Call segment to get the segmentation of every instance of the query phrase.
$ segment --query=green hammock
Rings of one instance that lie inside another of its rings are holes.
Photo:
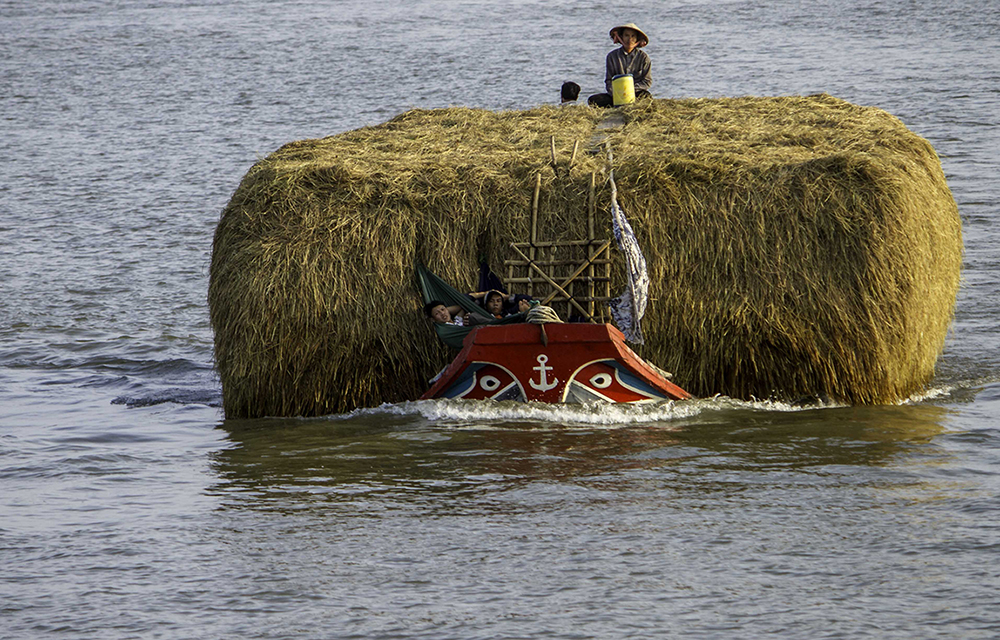
[[[424,305],[436,299],[443,302],[447,306],[459,306],[468,313],[476,316],[479,325],[486,324],[505,324],[525,321],[525,314],[521,313],[512,315],[501,319],[492,318],[486,314],[485,310],[476,303],[469,296],[458,291],[435,274],[427,270],[422,264],[417,264],[417,270]],[[448,346],[458,349],[462,349],[464,339],[476,326],[461,326],[438,323],[433,323],[436,332],[440,340]]]

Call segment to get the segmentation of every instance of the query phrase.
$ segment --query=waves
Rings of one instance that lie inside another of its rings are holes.
[[[26,357],[9,360],[0,372],[4,384],[0,388],[0,401],[4,406],[0,415],[14,423],[32,423],[46,412],[37,403],[57,403],[67,419],[72,415],[74,406],[79,409],[109,404],[130,407],[146,407],[168,403],[221,408],[221,390],[212,363],[179,357],[160,359],[140,359],[94,353],[82,354],[54,353],[50,351],[37,357]]]

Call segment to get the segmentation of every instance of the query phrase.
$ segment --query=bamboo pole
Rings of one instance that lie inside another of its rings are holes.
[[[535,260],[534,263],[540,266],[557,267],[569,267],[574,268],[579,265],[589,262],[594,265],[600,265],[610,261],[608,259],[597,257],[596,254],[593,258],[584,260],[576,259]],[[525,261],[515,260],[507,260],[504,264],[512,264],[516,266],[526,266]],[[523,245],[519,245],[511,242],[512,246],[516,246],[520,249],[524,249]],[[601,276],[593,276],[595,280],[601,280]]]
[[[564,290],[553,280],[538,266],[519,249],[511,243],[512,248],[523,257],[529,261],[529,265],[536,270],[543,280],[558,291],[567,298],[569,302],[578,309],[578,310],[589,318],[590,317],[586,310],[575,301],[571,295]]]
[[[540,173],[536,173],[536,178],[532,203],[531,231],[529,255],[525,257],[530,261],[534,261],[535,255],[535,247],[537,240],[537,223],[541,183],[541,177]],[[533,281],[529,280],[528,289],[528,295],[534,297],[534,285]],[[530,268],[528,272],[530,279]]]
[[[586,269],[591,265],[592,258],[587,260],[584,264],[580,265],[575,272],[562,282],[559,288],[561,292],[582,273]],[[608,239],[592,257],[596,258],[596,256],[609,247],[612,241]],[[541,302],[546,305],[555,295],[554,292]]]
[[[591,171],[587,202],[588,226],[588,244],[587,248],[588,256],[588,270],[587,291],[589,300],[588,305],[588,313],[593,317],[595,311],[594,296],[595,292],[593,283],[594,269],[593,259],[600,253],[590,254],[595,237],[595,226],[594,228],[596,189],[596,174]],[[576,145],[574,148],[574,158],[576,151]]]
[[[514,277],[511,281],[511,283],[522,284],[527,284],[529,280],[540,281],[536,278],[522,277]],[[593,278],[593,281],[598,284],[607,282],[604,278],[598,276]],[[575,281],[578,282],[585,282],[590,279],[586,276],[578,276]],[[593,300],[601,300],[606,298],[600,296],[595,296]],[[525,263],[520,266],[530,267],[532,263]],[[540,267],[544,267],[544,265],[533,263]],[[580,299],[586,299],[584,296]]]
[[[537,248],[546,248],[554,246],[575,246],[586,247],[587,245],[592,243],[586,240],[563,240],[561,241],[537,241],[533,243],[529,242],[513,242],[520,248],[525,249],[533,247]]]

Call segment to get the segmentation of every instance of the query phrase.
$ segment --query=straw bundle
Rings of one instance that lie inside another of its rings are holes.
[[[932,147],[889,114],[824,96],[645,101],[622,110],[627,124],[604,134],[614,150],[618,195],[645,252],[652,281],[641,355],[676,374],[675,380],[694,394],[792,398],[823,396],[854,403],[894,402],[929,382],[952,315],[963,248],[957,210]],[[589,142],[604,112],[581,106],[498,113],[461,108],[408,112],[384,124],[326,138],[289,143],[251,168],[221,215],[214,242],[209,300],[226,416],[317,415],[414,398],[452,355],[437,342],[421,314],[413,267],[419,260],[460,289],[474,287],[479,254],[496,266],[511,256],[510,243],[528,239],[533,183],[539,172],[543,180],[539,236],[549,239],[582,238],[590,173],[604,171],[604,155],[581,153],[568,165],[573,141]],[[550,137],[559,143],[558,166],[552,168]],[[607,188],[598,195],[606,211]]]

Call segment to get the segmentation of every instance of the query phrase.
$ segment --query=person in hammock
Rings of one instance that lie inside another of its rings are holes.
[[[479,299],[481,304],[493,317],[497,319],[528,311],[532,305],[533,298],[525,294],[514,294],[507,296],[496,290],[481,292],[473,292],[469,294],[473,299]]]
[[[426,316],[436,323],[443,324],[449,324],[457,326],[466,326],[467,312],[457,305],[448,306],[443,301],[437,300],[433,300],[425,305],[424,310]]]
[[[507,298],[503,293],[494,289],[481,292],[474,292],[469,294],[473,299],[478,300],[479,305],[491,316],[496,319],[500,319],[506,315],[504,312],[505,303]]]
[[[425,315],[435,323],[457,326],[471,326],[489,323],[489,319],[483,317],[469,312],[457,305],[447,305],[442,301],[438,300],[434,300],[425,305],[424,309]]]

